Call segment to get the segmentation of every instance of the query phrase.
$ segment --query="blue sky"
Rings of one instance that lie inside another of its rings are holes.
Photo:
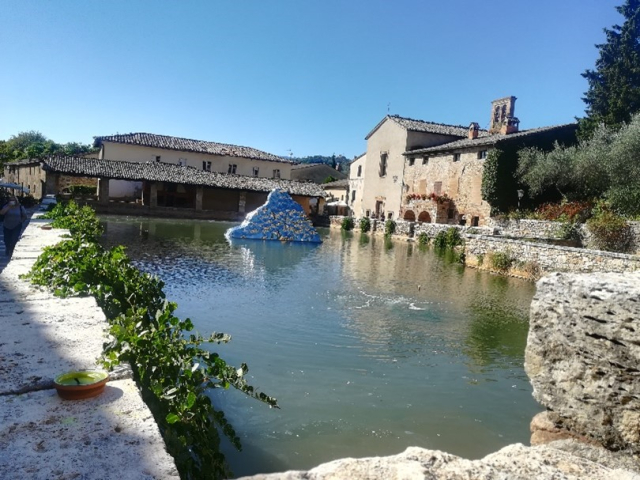
[[[472,121],[488,126],[491,100],[510,95],[518,97],[515,108],[523,129],[570,122],[585,111],[581,98],[588,86],[579,73],[594,66],[599,51],[593,46],[604,41],[603,29],[623,20],[614,7],[624,0],[321,0],[166,1],[4,0],[0,45],[4,56],[0,77],[0,140],[26,130],[38,130],[55,141],[91,143],[93,136],[135,132],[147,132],[250,146],[279,155],[343,154],[350,159],[366,150],[365,136],[388,112],[412,118],[467,126]]]

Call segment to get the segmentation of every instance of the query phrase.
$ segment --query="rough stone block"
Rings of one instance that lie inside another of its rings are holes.
[[[636,454],[640,452],[640,273],[594,275],[557,273],[544,278],[537,283],[538,289],[531,306],[530,328],[525,358],[525,367],[534,389],[534,397],[549,410],[549,418],[555,424],[568,429],[574,433],[594,439],[611,450],[626,450]]]

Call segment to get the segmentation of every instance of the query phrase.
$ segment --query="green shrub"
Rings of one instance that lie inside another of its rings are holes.
[[[364,217],[360,219],[359,224],[359,225],[361,232],[369,232],[371,228],[371,222],[369,218],[368,217]]]
[[[490,255],[490,264],[492,268],[498,271],[505,272],[512,266],[515,260],[509,253],[505,252],[492,252]]]
[[[574,223],[570,222],[563,222],[558,229],[557,233],[559,238],[563,240],[576,240],[580,238],[579,233]]]
[[[592,233],[594,246],[599,249],[608,251],[625,252],[629,247],[632,237],[630,227],[626,220],[608,208],[607,204],[601,203],[594,208],[594,215],[586,222],[588,230]]]
[[[68,187],[69,192],[74,196],[79,195],[95,195],[97,190],[97,186],[85,185],[72,185]]]
[[[58,205],[50,214],[54,219],[53,224],[71,226],[72,237],[54,246],[45,248],[28,275],[32,283],[50,287],[56,296],[92,295],[104,312],[110,326],[111,341],[105,345],[102,360],[107,369],[123,362],[129,362],[144,398],[153,413],[165,440],[168,452],[175,458],[181,478],[193,479],[226,478],[232,476],[219,449],[221,434],[227,437],[236,448],[240,449],[240,440],[222,412],[214,407],[208,394],[211,389],[232,387],[277,409],[277,400],[255,389],[246,382],[248,367],[244,363],[238,368],[228,364],[215,352],[204,345],[229,342],[230,336],[217,332],[206,338],[194,332],[191,320],[181,320],[174,315],[177,305],[166,300],[162,280],[142,272],[132,265],[121,246],[106,250],[93,240],[97,234],[95,213],[71,203]]]
[[[27,195],[25,196],[20,198],[20,204],[26,208],[30,208],[37,204],[37,202],[33,196],[31,195]]]
[[[421,232],[418,236],[418,244],[423,246],[428,244],[429,242],[429,237],[427,233],[425,232]]]
[[[443,230],[437,233],[434,239],[434,246],[437,248],[448,248],[452,249],[455,247],[463,244],[463,239],[461,238],[459,228],[451,227],[446,230]]]
[[[389,236],[390,235],[394,234],[396,229],[396,224],[394,220],[388,219],[385,223],[385,235]]]
[[[354,222],[352,217],[344,217],[341,224],[341,229],[345,231],[349,231],[353,229],[354,227]]]
[[[438,232],[434,238],[433,243],[434,247],[435,247],[439,249],[445,249],[447,246],[446,231],[442,230]]]
[[[476,255],[476,257],[478,266],[482,266],[484,262],[484,254],[480,254]]]

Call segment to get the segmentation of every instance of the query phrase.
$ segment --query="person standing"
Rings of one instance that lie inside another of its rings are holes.
[[[4,215],[3,228],[5,247],[5,255],[10,258],[12,255],[21,233],[23,223],[27,217],[26,211],[15,196],[12,196],[4,207],[0,211],[0,215]]]

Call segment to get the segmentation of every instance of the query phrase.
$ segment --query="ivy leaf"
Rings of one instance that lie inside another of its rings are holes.
[[[173,413],[169,413],[166,417],[166,419],[167,423],[171,424],[176,423],[179,419],[178,415],[177,415]]]
[[[196,399],[196,395],[194,392],[190,392],[187,397],[186,404],[187,408],[192,408],[195,403]]]

